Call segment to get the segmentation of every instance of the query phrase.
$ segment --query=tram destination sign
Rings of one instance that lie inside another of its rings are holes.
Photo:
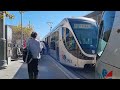
[[[74,29],[87,28],[91,28],[93,26],[89,24],[74,24]]]

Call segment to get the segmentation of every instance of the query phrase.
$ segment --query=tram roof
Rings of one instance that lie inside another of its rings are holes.
[[[87,20],[92,22],[96,22],[94,19],[85,17],[74,17],[76,18],[72,17],[74,18],[65,18],[68,19],[76,19]]]
[[[96,22],[94,19],[85,17],[73,17],[69,18],[65,18],[55,27],[51,30],[52,31],[48,33],[44,38],[49,35],[50,35],[50,33],[54,32],[56,29],[57,28],[59,27],[61,23],[65,20],[74,19],[86,20],[92,22]]]

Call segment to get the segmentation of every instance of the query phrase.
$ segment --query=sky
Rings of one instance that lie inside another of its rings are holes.
[[[64,18],[69,17],[77,17],[84,16],[94,11],[26,11],[23,13],[23,17],[22,24],[23,26],[27,26],[29,23],[30,21],[30,23],[34,28],[34,32],[35,30],[38,34],[40,38],[41,39],[50,32],[50,29],[47,23],[48,22],[52,22],[52,28],[53,28],[59,24]],[[16,25],[20,24],[21,20],[21,16],[19,12],[20,11],[9,11],[9,13],[14,15],[15,17],[15,18],[11,20],[7,18],[6,17],[5,24],[8,25]]]

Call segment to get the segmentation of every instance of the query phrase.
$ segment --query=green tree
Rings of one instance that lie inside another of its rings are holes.
[[[9,18],[10,19],[14,19],[15,16],[11,14],[7,11],[2,11],[1,13],[3,14],[0,14],[0,19],[3,19],[5,13],[5,16]]]
[[[16,40],[21,40],[21,33],[22,33],[21,29],[21,25],[16,25],[18,26],[9,26],[12,28],[13,32],[13,42],[16,42]],[[26,27],[22,27],[23,33],[24,34],[23,38],[26,39],[29,37],[30,37],[31,32],[32,34],[33,28],[31,27],[24,26]]]

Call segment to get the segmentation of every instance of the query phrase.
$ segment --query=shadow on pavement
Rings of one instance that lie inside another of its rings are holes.
[[[0,70],[6,69],[8,67],[4,66],[6,67],[0,67]]]
[[[16,73],[12,79],[28,79],[27,66],[26,64],[22,64],[22,65],[18,71]],[[22,63],[24,62],[19,62]]]
[[[49,59],[52,59],[50,56],[46,55],[45,54],[39,62],[38,67],[39,72],[38,77],[39,75],[38,79],[68,79],[66,75]],[[14,76],[13,79],[28,79],[28,77],[27,64],[23,63],[19,70],[17,72]]]

